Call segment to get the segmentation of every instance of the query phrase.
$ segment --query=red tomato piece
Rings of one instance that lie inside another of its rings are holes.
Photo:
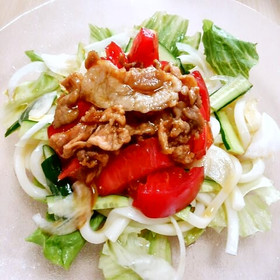
[[[144,67],[147,67],[153,65],[154,60],[158,60],[159,58],[158,47],[158,38],[156,33],[152,30],[145,28],[141,28],[139,32],[136,36],[134,40],[130,51],[128,55],[128,58],[129,62],[134,62],[138,63],[143,64]]]
[[[79,100],[77,104],[77,105],[79,111],[79,115],[77,119],[73,122],[62,126],[58,128],[56,128],[51,124],[48,128],[47,133],[48,131],[48,138],[49,138],[54,134],[64,132],[70,129],[76,125],[79,121],[85,114],[90,108],[92,105],[92,104],[88,102],[83,100]]]
[[[213,143],[213,138],[211,130],[209,123],[205,123],[202,131],[198,137],[195,137],[195,135],[192,135],[188,143],[190,146],[190,150],[195,154],[195,158],[198,160],[202,158],[206,153],[206,152],[210,147]]]
[[[109,60],[115,65],[119,68],[122,68],[124,64],[125,63],[127,62],[127,58],[124,52],[123,51],[116,43],[112,42],[105,48],[106,55],[108,60]]]
[[[83,100],[79,100],[77,104],[79,112],[78,120],[80,120],[92,106],[93,105],[89,102]]]
[[[205,125],[203,129],[203,130],[199,136],[197,137],[194,135],[192,135],[188,143],[190,145],[190,149],[195,155],[195,159],[199,160],[200,159],[206,154],[206,130]]]
[[[211,145],[212,145],[214,141],[210,125],[208,124],[210,123],[207,123],[205,128],[206,138],[206,149],[209,149]]]
[[[199,88],[199,92],[201,97],[202,103],[202,107],[204,108],[205,116],[204,114],[205,119],[207,122],[210,121],[210,103],[209,94],[205,83],[202,76],[199,71],[194,71],[191,73],[195,78]]]
[[[165,67],[166,66],[170,63],[167,61],[160,61],[162,71]]]
[[[81,166],[79,162],[78,158],[74,158],[64,166],[61,173],[59,174],[58,179],[59,180],[61,180],[67,177],[74,177],[77,173]]]
[[[130,182],[146,176],[152,172],[173,165],[173,161],[166,155],[161,152],[161,148],[157,139],[158,138],[150,138],[131,145],[120,151],[120,153],[108,163],[102,171],[97,181],[97,186],[99,195],[104,196],[111,194],[119,194],[124,191]]]
[[[76,125],[76,122],[72,123],[69,124],[65,125],[64,125],[58,128],[56,128],[51,124],[48,128],[47,130],[48,136],[49,139],[53,134],[64,132],[70,129]]]
[[[177,167],[172,167],[167,169],[158,171],[148,175],[146,183],[139,183],[133,203],[133,205],[140,210],[145,216],[152,218],[158,218],[167,217],[174,214],[189,205],[196,196],[204,179],[204,167],[194,167],[187,173],[183,168]]]

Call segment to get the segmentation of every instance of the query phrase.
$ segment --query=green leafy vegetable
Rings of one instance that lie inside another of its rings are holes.
[[[143,279],[138,275],[150,275],[150,280],[154,272],[159,270],[158,265],[161,265],[162,270],[166,269],[167,273],[169,272],[171,259],[171,254],[170,245],[167,237],[163,236],[147,231],[141,233],[139,229],[128,226],[123,234],[119,238],[117,242],[112,242],[108,241],[104,244],[98,267],[103,270],[103,273],[106,280],[125,279],[138,280]],[[150,268],[146,267],[147,264]]]
[[[34,50],[27,50],[29,51],[25,51],[25,53],[29,58],[32,62],[39,61],[43,62],[43,59],[39,56],[41,55],[36,54]]]
[[[74,232],[66,235],[50,235],[44,232],[39,228],[32,234],[26,238],[26,241],[35,243],[43,247],[43,252],[45,257],[53,263],[60,266],[68,270],[72,263],[86,242],[81,235],[79,231]],[[100,214],[97,214],[92,217],[91,222],[91,226],[93,230],[97,230],[102,222],[104,221],[105,217]]]
[[[68,269],[75,258],[85,243],[85,241],[82,237],[79,231],[74,232],[66,235],[54,235],[50,236],[49,234],[45,233],[40,229],[38,228],[35,232],[26,239],[26,241],[32,242],[37,244],[43,247],[44,256],[53,263],[57,265],[61,266],[66,269]]]
[[[198,49],[200,44],[201,38],[201,32],[196,32],[194,35],[190,36],[185,36],[185,38],[180,42],[183,43],[187,44],[196,49]]]
[[[112,36],[113,34],[111,30],[109,28],[99,27],[95,25],[89,24],[90,32],[90,42],[92,42],[92,43],[97,41],[101,41],[107,38]]]
[[[148,240],[150,242],[149,249],[149,254],[162,258],[171,263],[171,249],[169,241],[167,237],[150,231],[148,231],[144,234],[144,238]]]
[[[27,115],[32,108],[26,109],[27,105],[32,103],[36,99],[44,94],[52,92],[56,90],[60,87],[58,79],[46,73],[42,73],[38,79],[34,81],[28,82],[23,83],[16,88],[12,97],[5,107],[5,116],[6,122],[11,122],[12,119],[15,122],[10,126],[6,132],[6,137],[19,127],[22,120],[25,120]],[[22,113],[22,115],[25,115],[20,117],[19,123],[16,121]]]
[[[188,246],[192,244],[199,239],[199,238],[205,231],[205,229],[194,228],[190,230],[185,233],[184,238],[186,245]]]
[[[256,49],[256,44],[239,40],[217,26],[213,24],[213,22],[209,20],[203,20],[203,31],[204,31],[202,39],[205,51],[206,58],[207,62],[213,67],[213,69],[219,74],[236,77],[239,73],[240,74],[247,78],[249,77],[249,71],[258,61],[258,55]]]
[[[276,201],[280,199],[280,192],[272,186],[268,187],[260,188],[247,194],[244,199],[245,199],[245,206],[242,210],[238,212],[240,228],[240,236],[244,237],[255,234],[257,232],[261,231],[261,232],[269,230],[271,227],[271,216],[268,205],[271,203]]]
[[[179,55],[176,45],[177,42],[180,42],[185,39],[186,34],[188,26],[188,20],[184,19],[178,15],[174,15],[161,12],[156,12],[152,17],[144,21],[141,26],[151,29],[155,30],[158,34],[158,39],[161,44],[175,56]]]

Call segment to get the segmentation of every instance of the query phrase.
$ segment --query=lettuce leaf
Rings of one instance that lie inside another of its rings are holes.
[[[33,50],[28,50],[26,51],[25,52],[25,53],[29,58],[31,62],[39,61],[43,62],[43,60],[40,55],[39,55]]]
[[[99,27],[95,25],[89,24],[90,32],[90,41],[91,43],[99,41],[101,41],[112,36],[113,34],[113,33],[109,28]]]
[[[158,39],[161,44],[175,56],[179,55],[176,45],[177,42],[180,42],[186,38],[186,34],[188,26],[188,20],[181,17],[177,15],[168,14],[163,12],[156,12],[152,17],[144,21],[141,26],[151,29],[155,30],[158,34]]]
[[[205,229],[196,228],[196,227],[192,229],[187,231],[184,235],[184,239],[187,246],[188,246],[192,244],[198,240],[201,235],[205,232]]]
[[[256,49],[256,44],[239,40],[219,27],[213,24],[213,22],[209,20],[203,20],[203,34],[202,41],[204,46],[206,58],[207,61],[218,74],[236,77],[239,73],[240,74],[247,78],[249,77],[249,72],[252,67],[258,62],[258,55]]]
[[[165,271],[168,278],[163,279],[173,279],[173,270],[169,262],[171,262],[171,251],[169,242],[167,237],[156,234],[149,231],[141,232],[139,228],[135,228],[131,226],[128,226],[123,234],[119,238],[117,242],[112,242],[108,241],[104,244],[101,256],[99,262],[99,268],[103,270],[103,273],[106,280],[126,279],[139,280],[143,277],[146,279],[155,279],[154,276],[156,272],[158,276],[158,271]]]
[[[35,232],[26,239],[26,241],[32,242],[37,244],[43,247],[43,252],[45,257],[55,264],[61,266],[66,269],[70,269],[69,268],[79,252],[84,245],[85,241],[82,237],[79,231],[74,232],[66,235],[52,235],[54,236],[49,235],[38,228]]]
[[[239,231],[240,236],[244,237],[252,235],[259,231],[261,232],[268,231],[271,227],[271,214],[269,209],[269,205],[274,202],[280,199],[280,192],[272,186],[270,187],[266,187],[260,188],[254,191],[249,192],[244,198],[246,203],[244,208],[238,212],[240,228],[240,233]]]
[[[58,89],[59,87],[59,81],[54,77],[46,73],[42,73],[38,79],[34,81],[30,82],[27,82],[20,85],[16,88],[14,93],[13,100],[8,104],[15,106],[21,106],[25,104],[29,104],[30,103],[40,96],[41,96],[46,93],[52,92]]]
[[[69,269],[72,263],[86,242],[78,230],[69,234],[65,235],[51,235],[45,232],[38,228],[30,236],[26,238],[26,241],[35,243],[43,248],[43,252],[45,257],[53,263],[57,265],[61,266],[65,269]],[[97,230],[102,222],[104,221],[105,217],[99,214],[93,216],[90,223],[93,230]]]

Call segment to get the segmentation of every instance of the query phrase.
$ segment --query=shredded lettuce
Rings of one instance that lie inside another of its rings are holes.
[[[180,42],[186,38],[186,34],[188,26],[188,20],[181,17],[177,15],[168,14],[163,12],[157,12],[150,18],[145,20],[141,25],[142,26],[156,31],[158,35],[158,39],[161,44],[175,56],[179,55],[176,45],[177,42]]]
[[[194,228],[188,231],[184,234],[184,239],[187,246],[191,245],[192,244],[197,241],[200,237],[205,231],[205,229]]]
[[[256,49],[256,44],[239,40],[219,27],[213,24],[213,22],[209,20],[203,20],[203,34],[202,41],[204,46],[206,58],[207,62],[212,66],[215,71],[219,74],[236,77],[239,73],[240,74],[247,78],[249,77],[249,71],[258,61],[258,55]]]
[[[134,280],[143,279],[154,279],[155,275],[157,275],[163,279],[173,279],[174,271],[169,262],[171,262],[171,249],[167,237],[163,236],[147,231],[141,233],[139,228],[128,226],[124,233],[119,238],[117,242],[108,241],[104,244],[99,263],[99,268],[102,269],[104,276],[106,280],[119,279],[130,279]],[[162,270],[162,274],[158,272]]]
[[[8,106],[11,110],[11,108],[16,108],[24,106],[25,104],[29,104],[33,101],[40,96],[41,96],[46,93],[52,92],[58,89],[59,87],[59,81],[54,77],[46,73],[42,73],[38,79],[34,81],[30,82],[27,82],[20,85],[15,89],[12,101],[11,100]]]
[[[113,34],[113,33],[109,28],[99,27],[95,25],[89,24],[90,32],[90,41],[91,43],[104,40],[105,39],[112,36]]]
[[[29,59],[33,62],[38,61],[43,62],[43,61],[42,57],[33,50],[27,50],[29,51],[25,51],[25,53]]]
[[[49,234],[45,233],[39,228],[25,240],[35,243],[43,247],[44,256],[53,263],[57,265],[61,266],[66,269],[69,269],[73,261],[84,245],[86,241],[82,237],[79,231],[76,231],[70,234],[64,235],[54,235],[50,236]]]
[[[79,231],[74,232],[66,235],[50,235],[38,228],[30,236],[26,238],[26,241],[35,243],[43,248],[43,252],[45,257],[53,263],[57,265],[61,266],[65,269],[69,269],[72,263],[86,242],[81,235]],[[98,214],[93,216],[90,223],[93,230],[97,230],[102,222],[105,220],[104,216]]]
[[[271,215],[268,209],[267,205],[259,196],[249,193],[245,198],[246,206],[242,210],[238,212],[240,228],[239,231],[240,236],[245,237],[255,234],[257,232],[261,231],[261,232],[269,230],[271,227]]]

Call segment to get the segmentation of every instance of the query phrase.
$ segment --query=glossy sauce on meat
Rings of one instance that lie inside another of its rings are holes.
[[[119,69],[109,61],[99,58],[95,52],[90,52],[85,63],[87,71],[84,75],[75,73],[66,78],[62,84],[68,93],[58,99],[53,125],[59,127],[75,122],[74,126],[67,131],[56,133],[50,137],[50,144],[61,157],[66,159],[77,156],[86,173],[86,177],[84,181],[88,181],[98,175],[113,154],[117,153],[123,146],[133,143],[139,139],[157,136],[163,153],[170,155],[177,164],[187,166],[195,159],[188,144],[191,134],[201,130],[205,122],[200,113],[201,102],[196,81],[192,75],[182,75],[178,67],[169,64],[162,70],[157,65],[144,68],[138,68],[132,67]],[[78,119],[79,111],[76,103],[80,100],[89,101],[92,105],[82,118]]]

